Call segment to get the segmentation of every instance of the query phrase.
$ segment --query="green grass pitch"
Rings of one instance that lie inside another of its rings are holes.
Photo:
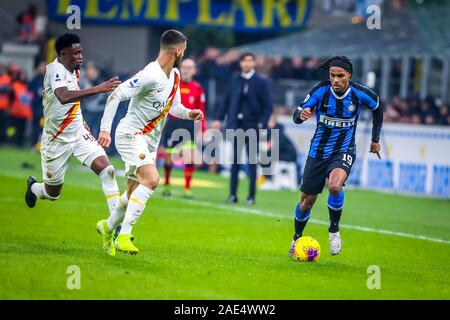
[[[39,201],[34,209],[27,208],[23,200],[27,175],[34,175],[41,179],[39,155],[34,152],[0,148],[0,299],[450,299],[450,201],[411,197],[347,189],[341,230],[343,241],[343,250],[339,256],[330,257],[328,245],[326,193],[319,198],[305,233],[317,239],[321,245],[322,253],[317,263],[301,263],[288,259],[287,253],[293,230],[293,211],[299,193],[286,191],[274,192],[262,191],[258,193],[256,206],[251,208],[244,205],[229,206],[223,203],[228,193],[228,180],[197,171],[194,178],[215,182],[215,188],[194,187],[195,201],[186,201],[181,196],[181,187],[175,188],[175,195],[169,199],[163,198],[160,191],[156,192],[133,231],[136,238],[135,243],[141,252],[135,256],[118,254],[114,257],[107,257],[102,251],[100,238],[95,229],[96,222],[107,216],[107,209],[98,178],[73,160],[60,198],[57,202]],[[81,274],[81,289],[67,289],[67,268],[72,265],[79,266]],[[367,286],[367,267],[377,265],[381,272],[381,288],[369,290]],[[243,181],[240,187],[240,199],[245,199],[247,184]],[[34,164],[34,169],[21,168],[24,161]],[[123,164],[115,158],[115,167],[122,170]],[[123,178],[118,179],[122,191],[124,186]]]

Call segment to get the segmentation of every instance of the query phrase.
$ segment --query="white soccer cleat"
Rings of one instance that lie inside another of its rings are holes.
[[[336,255],[339,254],[342,248],[342,242],[339,231],[335,233],[329,233],[330,250],[330,254],[332,255]]]

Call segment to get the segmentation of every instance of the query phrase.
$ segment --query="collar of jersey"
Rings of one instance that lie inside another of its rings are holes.
[[[75,71],[71,73],[70,71],[66,69],[66,67],[57,59],[59,58],[54,58],[56,59],[52,62],[55,62],[59,64],[63,67],[66,72],[74,76],[75,78],[76,76],[76,71],[74,70]]]
[[[169,75],[169,77],[167,77],[166,73],[164,71],[158,61],[159,60],[155,60],[154,63],[157,63],[155,64],[159,67],[158,68],[166,80],[169,80],[172,74],[173,68],[171,71]]]
[[[341,100],[345,98],[350,92],[351,91],[351,87],[349,86],[345,93],[341,96],[338,96],[334,91],[332,87],[330,87],[332,93],[336,99],[340,99]]]

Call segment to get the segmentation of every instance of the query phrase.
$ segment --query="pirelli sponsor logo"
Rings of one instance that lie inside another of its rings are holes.
[[[319,122],[331,127],[344,128],[346,128],[351,127],[355,125],[355,119],[348,119],[332,118],[326,115],[321,114],[323,115],[320,115]]]

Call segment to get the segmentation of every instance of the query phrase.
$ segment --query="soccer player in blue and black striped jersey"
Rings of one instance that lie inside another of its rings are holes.
[[[330,251],[331,255],[336,255],[341,251],[342,243],[339,231],[339,223],[344,203],[344,196],[343,187],[356,158],[355,134],[358,117],[364,105],[373,112],[372,140],[369,151],[376,154],[380,159],[380,145],[379,141],[383,118],[383,111],[377,95],[365,86],[357,84],[351,81],[353,66],[350,60],[343,56],[335,56],[321,63],[318,68],[329,70],[329,79],[318,83],[308,94],[301,105],[294,113],[293,119],[296,124],[300,124],[310,118],[314,109],[316,111],[317,127],[311,142],[310,148],[304,171],[301,187],[301,199],[295,210],[295,232],[289,255],[293,255],[295,241],[302,236],[305,227],[318,194],[322,192],[327,178],[329,191],[328,202],[330,221],[329,231]]]

